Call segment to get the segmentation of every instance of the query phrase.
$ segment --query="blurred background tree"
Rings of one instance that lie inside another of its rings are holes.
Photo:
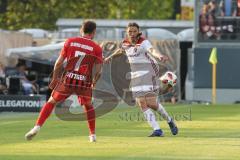
[[[85,19],[89,18],[94,19],[102,18],[103,19],[169,19],[173,17],[174,8],[172,7],[175,0],[138,0],[136,1],[130,0],[68,0],[0,0],[0,28],[4,29],[15,30],[23,28],[41,28],[51,30],[55,29],[55,24],[58,18],[81,18]]]

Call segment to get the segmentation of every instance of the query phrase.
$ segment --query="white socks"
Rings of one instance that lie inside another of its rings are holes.
[[[171,120],[171,118],[168,114],[165,109],[161,104],[157,102],[158,106],[157,112],[161,114],[162,117],[169,123]]]
[[[151,109],[146,109],[148,110],[143,111],[144,115],[145,118],[151,127],[155,130],[156,130],[160,129],[159,125],[156,120],[156,118],[154,114]]]

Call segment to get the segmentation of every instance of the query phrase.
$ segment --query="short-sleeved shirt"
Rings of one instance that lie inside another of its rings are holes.
[[[82,105],[91,103],[92,95],[92,86],[91,88],[92,80],[92,73],[94,64],[100,64],[103,62],[102,55],[102,50],[100,46],[90,39],[86,37],[73,37],[75,38],[70,38],[66,40],[62,49],[60,55],[64,57],[66,62],[63,73],[61,79],[56,86],[53,91],[51,96],[57,101],[62,101],[69,97],[72,94],[76,94],[81,102]]]
[[[70,85],[84,86],[88,87],[91,85],[92,79],[92,72],[94,64],[98,64],[103,62],[102,50],[101,47],[92,40],[85,37],[74,37],[66,40],[66,41],[63,48],[62,49],[60,54],[65,58],[66,62],[65,70],[66,72],[64,79],[64,83]]]
[[[153,47],[152,46],[151,43],[147,40],[141,37],[134,46],[127,39],[122,42],[122,46],[121,47],[125,52],[127,57],[130,64],[131,72],[131,83],[130,87],[133,94],[133,97],[140,97],[145,95],[148,93],[155,93],[157,94],[159,86],[157,80],[158,82],[159,72],[159,67],[157,62],[155,58],[149,53],[149,49]]]
[[[128,59],[130,64],[135,63],[150,63],[150,62],[149,58],[153,59],[151,55],[150,55],[148,51],[152,46],[150,42],[146,39],[142,37],[141,36],[135,45],[132,45],[126,38],[122,43],[122,49],[124,49],[126,53],[126,55]]]

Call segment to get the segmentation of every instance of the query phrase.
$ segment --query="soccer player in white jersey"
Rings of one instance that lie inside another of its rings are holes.
[[[140,107],[143,113],[145,118],[149,124],[153,129],[153,133],[148,137],[160,137],[164,136],[164,134],[156,120],[156,118],[152,110],[158,112],[167,122],[171,130],[171,133],[174,135],[178,134],[178,129],[176,125],[172,119],[158,100],[159,89],[159,83],[156,82],[159,78],[159,68],[156,59],[160,60],[161,62],[165,62],[169,58],[162,55],[155,50],[151,44],[150,41],[142,37],[139,27],[138,23],[129,23],[126,30],[127,36],[123,41],[119,49],[118,49],[112,54],[104,59],[104,62],[107,63],[111,61],[111,59],[122,54],[126,54],[127,57],[130,64],[131,72],[131,90],[135,99],[137,103]]]

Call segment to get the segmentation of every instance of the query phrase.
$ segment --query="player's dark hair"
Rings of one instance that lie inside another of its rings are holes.
[[[134,22],[130,22],[127,27],[127,28],[132,27],[136,27],[139,31],[139,27],[140,28],[138,24]]]
[[[82,26],[82,30],[85,34],[89,34],[93,33],[93,32],[96,28],[96,23],[95,22],[90,20],[87,20],[83,22]]]
[[[138,24],[134,22],[130,22],[127,27],[127,28],[132,27],[136,27],[139,31],[140,29],[140,28]],[[137,35],[139,38],[142,34],[142,32],[141,32]]]

